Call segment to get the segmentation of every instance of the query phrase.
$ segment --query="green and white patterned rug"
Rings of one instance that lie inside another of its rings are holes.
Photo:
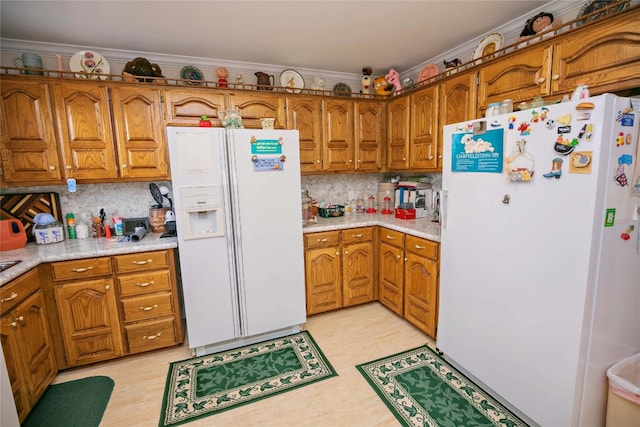
[[[303,386],[338,375],[308,332],[303,331],[296,334],[218,353],[171,363],[166,384],[159,426],[173,426],[185,423]]]
[[[417,348],[356,366],[357,368],[400,422],[404,426],[456,427],[489,426],[518,427],[528,425],[517,417],[444,360],[426,345]]]

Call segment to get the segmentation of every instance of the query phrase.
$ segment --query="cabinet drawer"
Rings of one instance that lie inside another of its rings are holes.
[[[319,248],[338,245],[340,242],[340,231],[329,231],[331,232],[309,233],[304,235],[306,248]]]
[[[373,227],[364,227],[362,228],[356,228],[344,230],[342,232],[342,243],[349,243],[361,241],[371,241],[373,238]]]
[[[135,322],[173,314],[173,302],[171,293],[159,293],[123,299],[122,302],[125,323]]]
[[[434,260],[438,260],[438,249],[439,243],[409,235],[407,235],[405,242],[405,250],[416,253]]]
[[[168,267],[168,251],[155,251],[153,252],[135,253],[131,254],[114,256],[116,272],[122,272],[145,271],[157,268]]]
[[[166,290],[170,290],[171,286],[170,274],[169,270],[158,270],[141,273],[126,275],[117,277],[117,281],[119,289],[120,295],[124,297],[149,293]]]
[[[54,280],[58,281],[62,280],[79,279],[106,275],[110,275],[112,271],[111,260],[109,257],[103,257],[99,258],[90,258],[78,260],[52,263],[51,266]]]
[[[380,236],[379,241],[387,243],[399,247],[403,247],[404,241],[404,233],[382,227],[380,230]]]
[[[175,323],[174,318],[166,318],[158,320],[134,324],[125,326],[126,335],[130,353],[137,353],[165,347],[173,345],[177,343]]]
[[[8,311],[24,300],[30,295],[39,289],[40,285],[38,273],[38,269],[33,269],[6,284],[0,288],[0,310],[3,313]]]

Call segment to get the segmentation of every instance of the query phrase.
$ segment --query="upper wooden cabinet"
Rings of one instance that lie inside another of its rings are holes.
[[[178,126],[197,126],[202,116],[206,115],[214,127],[222,127],[217,113],[226,109],[226,94],[220,92],[208,90],[188,89],[171,89],[164,91],[165,103],[165,116],[167,125]]]
[[[228,101],[228,108],[239,111],[245,128],[261,129],[261,125],[260,118],[275,118],[274,129],[285,129],[286,125],[285,111],[284,107],[285,103],[283,95],[259,93],[244,91],[238,91],[229,94]]]
[[[0,138],[0,152],[2,163],[2,183],[10,184],[27,182],[40,183],[60,181],[62,177],[53,118],[50,88],[46,83],[24,79],[18,80],[9,80],[3,78],[1,87],[0,122],[1,133]]]
[[[409,164],[409,137],[410,115],[410,100],[409,96],[396,98],[391,100],[387,107],[387,120],[388,124],[387,139],[387,165],[390,170],[399,170],[408,168]]]
[[[426,169],[435,170],[438,164],[437,157],[437,152],[439,135],[438,122],[438,95],[439,85],[428,87],[410,95],[410,134],[409,157],[409,169]]]
[[[323,116],[323,164],[325,170],[338,171],[348,171],[354,169],[354,115],[354,102],[349,100],[325,99],[323,102],[322,112]]]
[[[322,124],[321,97],[287,97],[286,104],[287,129],[293,129],[298,130],[299,135],[300,153],[300,169],[302,173],[309,172],[318,172],[322,171]]]
[[[115,87],[111,89],[113,115],[117,141],[118,157],[120,161],[120,177],[127,178],[168,179],[170,175],[168,154],[166,137],[161,106],[161,91],[153,88],[140,88],[128,87]]]
[[[355,170],[360,171],[380,171],[383,166],[383,146],[385,126],[385,117],[383,104],[376,101],[355,101],[355,153],[356,157]]]
[[[56,109],[56,120],[62,149],[65,172],[65,176],[77,179],[109,179],[117,177],[117,167],[109,104],[109,97],[107,85],[95,84],[60,82],[53,85]]]

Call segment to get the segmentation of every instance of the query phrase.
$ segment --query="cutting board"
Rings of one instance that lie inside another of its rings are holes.
[[[0,195],[0,219],[17,219],[21,221],[26,232],[29,241],[36,240],[32,234],[33,219],[37,213],[46,213],[50,214],[58,221],[64,223],[61,210],[59,197],[58,193],[51,192],[49,193],[36,193],[4,194]]]

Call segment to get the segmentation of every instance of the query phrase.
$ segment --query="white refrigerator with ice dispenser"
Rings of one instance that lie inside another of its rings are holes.
[[[178,127],[167,127],[181,276],[188,343],[197,356],[298,332],[306,318],[298,133],[290,130],[269,130]]]
[[[640,254],[639,221],[640,171],[638,165],[639,101],[607,94],[578,101],[549,105],[489,118],[445,126],[444,131],[440,292],[437,346],[444,356],[534,425],[551,426],[604,426],[607,391],[606,368],[640,350]]]

